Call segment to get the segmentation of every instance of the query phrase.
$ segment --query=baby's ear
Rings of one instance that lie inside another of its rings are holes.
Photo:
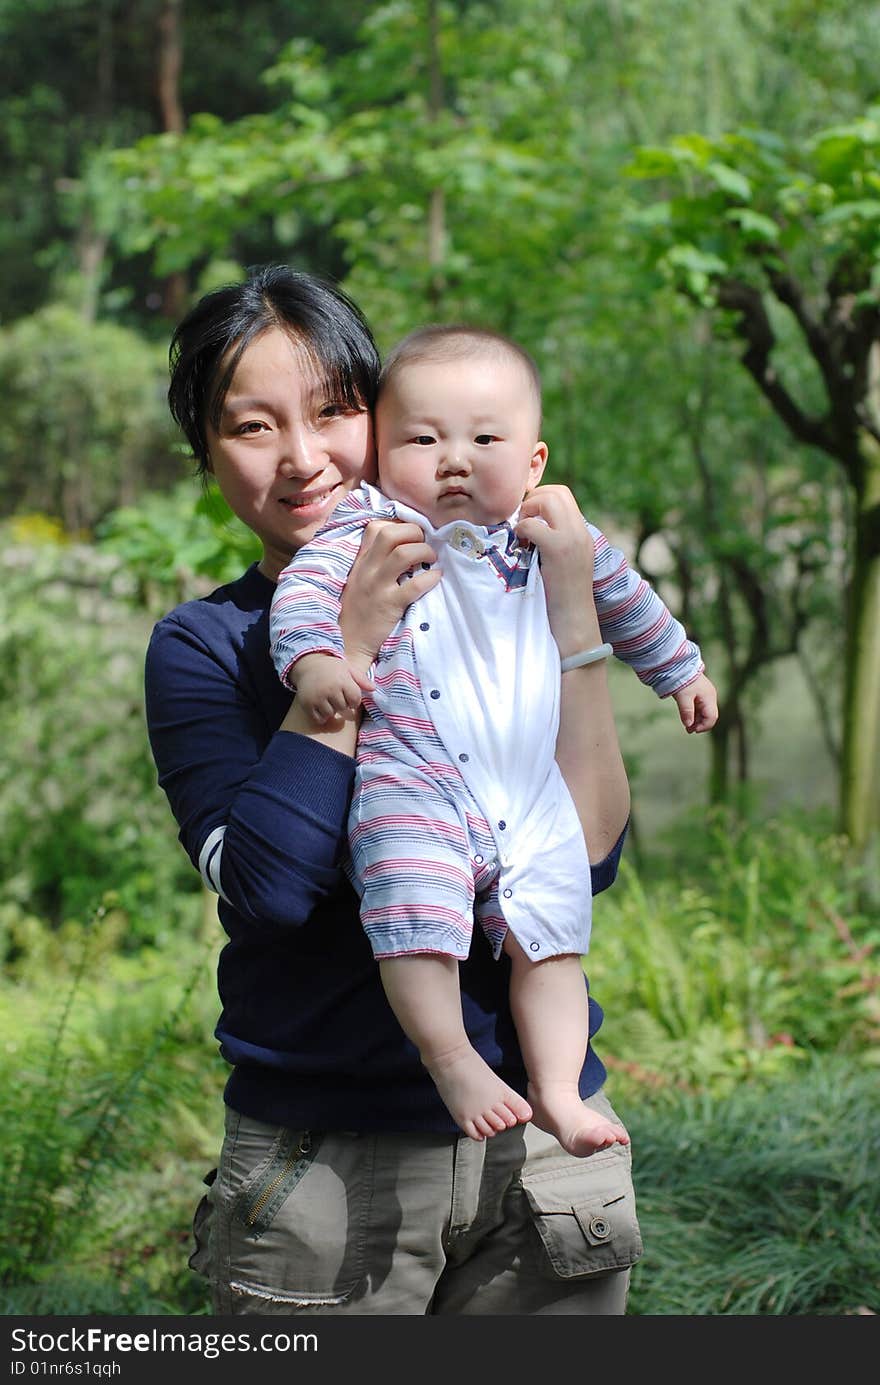
[[[535,445],[530,461],[529,478],[529,489],[538,485],[543,475],[549,453],[546,443],[540,440]]]

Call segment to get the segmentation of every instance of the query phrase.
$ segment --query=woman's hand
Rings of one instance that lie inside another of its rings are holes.
[[[522,504],[516,530],[518,537],[538,546],[550,625],[562,658],[601,643],[593,593],[594,543],[571,491],[565,485],[540,485],[526,497]]]
[[[383,642],[412,602],[436,586],[441,577],[436,554],[425,541],[422,529],[414,523],[390,520],[370,522],[365,529],[360,551],[348,577],[341,605],[340,623],[347,659],[354,669],[365,672],[374,661]]]

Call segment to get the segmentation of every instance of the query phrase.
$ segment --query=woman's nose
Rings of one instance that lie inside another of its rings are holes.
[[[308,429],[300,428],[291,430],[283,435],[282,452],[278,468],[287,476],[309,477],[320,471],[324,467],[325,459],[320,438]]]

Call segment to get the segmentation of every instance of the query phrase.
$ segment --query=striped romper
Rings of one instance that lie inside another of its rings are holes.
[[[327,523],[281,574],[270,614],[272,656],[282,681],[295,688],[295,662],[306,653],[345,654],[338,621],[342,591],[369,521],[396,518],[419,523],[443,570],[442,582],[411,605],[383,645],[371,673],[376,692],[365,694],[349,827],[350,873],[361,900],[361,918],[377,959],[427,951],[465,958],[476,918],[498,958],[508,927],[530,960],[588,951],[591,909],[589,864],[580,821],[555,759],[560,697],[560,656],[549,626],[536,547],[519,543],[509,521],[488,528],[460,520],[435,529],[423,516],[365,484],[341,500]],[[656,594],[592,524],[595,548],[594,590],[603,638],[662,696],[678,691],[703,671],[700,653]]]

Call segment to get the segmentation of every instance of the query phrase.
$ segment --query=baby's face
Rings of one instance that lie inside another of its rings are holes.
[[[513,358],[474,355],[454,360],[418,361],[402,366],[382,393],[376,411],[379,484],[384,493],[423,514],[436,529],[454,520],[465,519],[480,525],[498,524],[515,512],[526,492],[540,481],[547,455],[546,445],[538,439],[539,406],[526,368]]]

